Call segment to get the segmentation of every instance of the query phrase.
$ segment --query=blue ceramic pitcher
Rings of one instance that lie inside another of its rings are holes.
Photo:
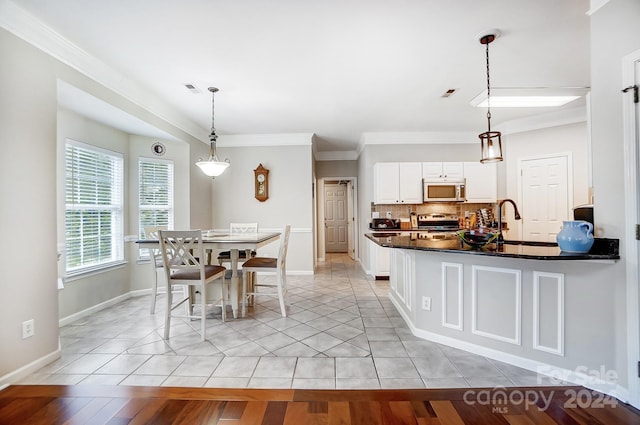
[[[556,235],[557,242],[560,248],[563,252],[574,253],[588,253],[594,242],[593,229],[593,225],[587,221],[578,220],[574,221],[563,221],[563,226],[561,231]]]

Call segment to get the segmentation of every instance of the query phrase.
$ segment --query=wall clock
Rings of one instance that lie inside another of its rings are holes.
[[[151,148],[153,153],[158,156],[162,156],[165,154],[166,150],[165,146],[161,143],[159,142],[155,142],[152,146]]]
[[[255,197],[258,201],[263,202],[268,199],[268,178],[269,170],[265,168],[260,164],[254,171]]]

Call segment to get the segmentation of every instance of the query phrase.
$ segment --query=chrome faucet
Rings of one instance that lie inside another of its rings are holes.
[[[508,202],[512,204],[514,209],[514,216],[515,220],[520,220],[521,218],[520,214],[517,207],[515,203],[512,199],[504,199],[498,203],[498,228],[499,234],[496,240],[496,243],[500,244],[504,243],[504,239],[502,233],[502,208],[503,204]]]

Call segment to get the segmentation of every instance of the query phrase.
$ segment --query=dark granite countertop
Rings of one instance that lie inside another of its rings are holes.
[[[556,243],[546,242],[536,242],[507,240],[503,244],[499,245],[492,243],[478,249],[471,248],[461,242],[457,243],[450,243],[443,247],[441,243],[416,237],[415,232],[405,231],[389,232],[379,232],[365,233],[366,237],[382,247],[428,251],[443,252],[525,259],[540,260],[615,260],[620,259],[619,252],[619,239],[596,238],[590,252],[586,254],[570,253],[562,252]]]

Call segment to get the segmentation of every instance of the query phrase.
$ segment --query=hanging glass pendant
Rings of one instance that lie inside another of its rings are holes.
[[[501,139],[501,133],[496,131],[489,131],[479,135],[481,142],[481,163],[498,162],[503,160],[502,154]]]
[[[487,86],[487,118],[488,130],[485,132],[480,134],[479,136],[481,143],[481,163],[496,162],[503,161],[501,141],[501,133],[498,131],[491,131],[490,91],[489,45],[496,37],[499,33],[496,29],[494,32],[484,35],[480,39],[480,43],[486,45],[486,64]]]

